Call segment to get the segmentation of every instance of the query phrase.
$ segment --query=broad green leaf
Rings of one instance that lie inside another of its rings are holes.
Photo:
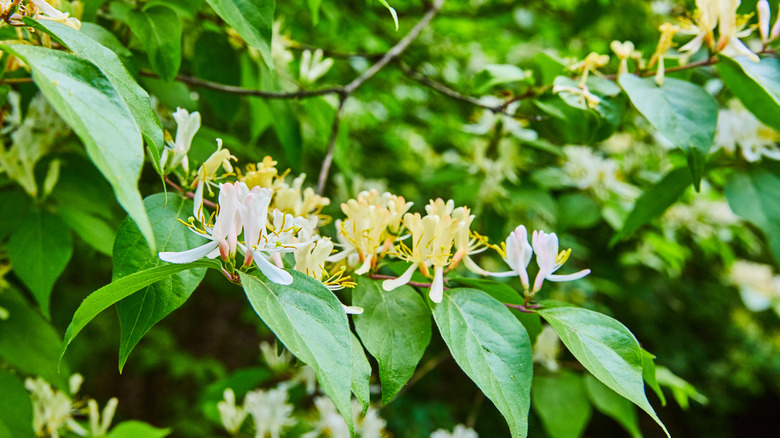
[[[665,78],[663,85],[659,87],[653,78],[640,78],[631,74],[620,75],[619,83],[628,95],[632,103],[651,124],[656,129],[673,144],[685,152],[695,188],[698,190],[704,167],[706,157],[713,143],[717,121],[718,105],[716,100],[702,88],[690,82],[669,77]]]
[[[169,82],[173,81],[178,73],[181,61],[182,21],[173,10],[165,6],[160,5],[151,7],[142,11],[132,10],[126,15],[127,23],[133,33],[143,44],[147,52],[150,64],[154,70],[164,81]]]
[[[684,168],[678,168],[673,170],[666,175],[657,183],[641,195],[637,200],[632,210],[623,225],[621,229],[613,238],[611,243],[615,243],[629,236],[646,223],[661,215],[667,208],[677,201],[691,182],[690,172]]]
[[[388,2],[385,0],[378,0],[381,4],[387,8],[391,15],[393,19],[395,26],[395,30],[397,31],[399,27],[399,24],[397,14],[394,8],[390,6]]]
[[[20,186],[19,190],[0,191],[0,216],[3,220],[0,223],[0,241],[6,240],[4,239],[18,229],[23,222],[32,203],[29,196],[26,192],[22,191]]]
[[[754,224],[763,231],[769,248],[778,264],[780,264],[780,179],[775,175],[764,170],[753,170],[746,172],[736,172],[731,174],[726,183],[725,192],[729,205],[736,214]]]
[[[115,237],[115,230],[103,219],[96,215],[82,209],[74,208],[66,204],[60,206],[60,216],[69,227],[78,234],[81,239],[101,253],[111,257],[112,254],[112,243]]]
[[[160,429],[146,423],[138,421],[125,421],[113,427],[110,432],[106,436],[106,438],[163,438],[167,436],[171,433],[171,429]]]
[[[265,63],[269,69],[273,69],[273,62],[271,54],[272,27],[274,18],[275,0],[207,0],[208,3],[220,17],[226,21],[250,46],[259,50]]]
[[[146,91],[139,85],[127,70],[115,52],[91,38],[86,34],[63,24],[52,20],[45,20],[37,21],[25,17],[25,23],[33,27],[49,34],[77,55],[91,62],[97,66],[123,98],[146,140],[160,152],[163,147],[163,132],[160,122],[151,106],[150,98]],[[99,26],[89,23],[93,26],[102,30]]]
[[[127,105],[111,83],[93,64],[72,54],[34,46],[17,44],[10,46],[0,46],[2,50],[7,51],[21,58],[31,68],[33,79],[49,102],[78,135],[85,145],[88,156],[112,186],[119,202],[142,231],[147,242],[153,244],[153,235],[137,185],[144,159],[142,138],[138,127]]]
[[[60,353],[60,362],[69,345],[82,329],[101,312],[119,301],[148,286],[179,272],[197,268],[210,268],[220,269],[219,263],[215,261],[197,261],[187,264],[168,264],[151,268],[128,275],[101,288],[89,295],[81,304],[74,314],[65,334]]]
[[[661,426],[668,436],[668,432],[657,416],[645,395],[642,373],[643,363],[642,352],[637,340],[626,327],[616,320],[600,313],[576,307],[556,307],[543,309],[538,312],[556,331],[563,342],[580,363],[597,378],[615,392],[634,403],[646,412]]]
[[[296,271],[292,271],[293,283],[288,286],[272,283],[263,277],[239,272],[242,284],[250,303],[257,314],[293,355],[314,369],[322,389],[332,400],[352,431],[354,426],[351,411],[352,336],[344,309],[333,293],[316,280]]]
[[[582,379],[579,375],[563,371],[558,374],[551,376],[536,376],[533,381],[532,389],[533,409],[541,420],[545,430],[551,438],[576,438],[582,435],[591,417],[591,407],[586,395]]]
[[[206,274],[206,269],[202,268],[179,272],[159,281],[120,301],[116,304],[121,330],[119,354],[119,367],[121,371],[131,351],[152,326],[185,303]],[[189,230],[179,219],[186,221],[192,211],[192,201],[184,199],[176,195],[159,193],[145,198],[144,202],[155,236],[158,251],[183,251],[205,244],[205,239]],[[113,252],[114,256],[113,279],[119,279],[128,275],[164,264],[157,255],[150,252],[135,224],[128,218],[118,227]]]
[[[486,293],[501,303],[510,304],[524,304],[524,299],[519,292],[508,285],[492,280],[480,278],[455,278],[450,280],[460,286],[464,286],[480,290]],[[542,328],[541,317],[535,313],[525,313],[515,309],[509,308],[510,312],[522,323],[532,344],[534,343]]]
[[[631,402],[616,393],[591,375],[587,374],[584,378],[584,384],[588,397],[598,411],[614,419],[634,438],[642,436],[636,411]]]
[[[361,404],[364,415],[369,406],[370,400],[369,382],[371,375],[371,368],[360,340],[353,334],[352,337],[352,380],[351,385],[352,391],[357,399]]]
[[[63,272],[73,254],[73,243],[69,228],[61,218],[49,212],[33,209],[25,217],[10,237],[7,252],[15,273],[30,290],[40,306],[42,312],[48,319],[51,293],[56,280]]]
[[[513,437],[527,437],[531,384],[533,371],[531,345],[523,325],[500,303],[485,293],[476,289],[456,288],[445,291],[442,303],[432,304],[433,316],[442,337],[457,363],[495,405],[507,421]]]
[[[52,326],[35,311],[30,306],[20,294],[12,289],[5,289],[0,295],[0,306],[8,311],[8,318],[0,321],[0,358],[23,373],[42,377],[53,385],[63,390],[68,389],[67,378],[68,374],[65,366],[61,368],[62,374],[58,373],[57,366],[58,359],[57,351],[61,341],[59,335]]]
[[[0,438],[31,438],[35,437],[32,424],[33,418],[33,408],[30,394],[25,387],[21,379],[5,370],[0,369],[0,402]]]
[[[476,94],[484,94],[494,87],[500,85],[519,82],[529,83],[533,81],[533,73],[529,70],[524,70],[516,66],[507,64],[490,64],[485,66],[482,70],[475,75],[474,80],[474,89]]]
[[[743,104],[749,110],[761,121],[776,130],[780,131],[780,59],[769,57],[762,58],[759,64],[745,57],[730,58],[720,54],[717,68],[723,81],[731,91]]]
[[[643,378],[646,384],[655,392],[662,404],[662,406],[666,406],[666,399],[657,379],[655,361],[654,363],[655,356],[646,350],[642,349],[643,357]]]
[[[390,403],[412,376],[430,341],[431,335],[431,322],[430,311],[422,297],[411,286],[402,286],[388,293],[383,290],[380,283],[362,276],[357,278],[357,286],[352,293],[352,304],[364,308],[364,313],[353,317],[356,331],[369,352],[377,359],[382,390],[382,404]]]

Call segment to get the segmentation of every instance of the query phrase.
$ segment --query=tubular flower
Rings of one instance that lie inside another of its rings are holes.
[[[674,46],[673,38],[680,28],[669,23],[663,23],[659,28],[661,35],[657,44],[656,50],[650,61],[649,66],[653,66],[657,61],[658,65],[655,77],[656,83],[660,86],[663,84],[665,75],[664,60],[667,51]]]
[[[335,246],[329,238],[322,238],[320,239],[312,240],[297,249],[294,253],[295,261],[295,265],[294,269],[320,281],[329,289],[334,291],[347,287],[354,287],[355,283],[347,276],[343,276],[344,268],[332,277],[325,268],[325,264]],[[343,306],[347,313],[359,314],[363,312],[363,308]]]
[[[628,59],[634,59],[641,63],[642,53],[636,50],[633,42],[629,41],[621,42],[616,40],[611,42],[610,46],[611,50],[615,53],[621,63],[618,70],[618,75],[620,75],[628,72]]]
[[[755,62],[759,62],[759,57],[746,46],[740,39],[749,36],[752,30],[747,25],[750,16],[737,16],[737,10],[741,0],[720,0],[719,5],[719,37],[716,48],[717,51],[729,56],[736,56],[743,55]]]
[[[357,251],[362,264],[355,272],[360,275],[368,272],[370,268],[376,264],[376,256],[387,235],[387,227],[394,219],[393,215],[387,207],[380,203],[380,196],[376,190],[361,192],[356,199],[352,199],[340,206],[346,216],[345,220],[336,222],[337,229],[345,242],[350,248],[345,251],[338,257],[331,259],[333,261],[348,256],[350,252]]]
[[[273,160],[271,156],[265,156],[262,161],[255,164],[250,164],[246,166],[247,171],[245,175],[239,174],[239,180],[245,182],[250,189],[256,186],[277,189],[282,186],[284,175],[279,175],[276,166],[277,162]]]
[[[419,268],[426,276],[428,272],[428,266],[433,266],[434,273],[429,295],[433,302],[440,303],[443,296],[443,278],[444,268],[451,263],[451,250],[461,221],[452,217],[449,213],[453,212],[454,202],[450,200],[446,203],[440,198],[426,206],[427,215],[423,217],[418,213],[412,214],[408,213],[404,215],[404,223],[411,233],[412,241],[412,249],[401,242],[397,248],[397,256],[404,260],[412,262],[412,264],[403,275],[397,278],[383,282],[383,289],[389,291],[409,282],[414,271]]]
[[[772,41],[780,37],[780,6],[779,4],[778,10],[778,14],[775,22],[770,32],[769,37],[769,41]]]
[[[686,35],[695,35],[694,39],[690,41],[680,48],[680,52],[691,55],[699,51],[702,45],[706,43],[710,49],[714,48],[714,38],[713,31],[718,22],[719,10],[719,0],[696,0],[697,8],[692,19],[683,19],[680,24],[679,33]]]
[[[768,43],[769,39],[771,14],[770,7],[768,0],[759,0],[756,7],[757,7],[759,30],[763,44]]]
[[[307,174],[301,174],[294,179],[292,185],[283,183],[281,187],[276,190],[275,199],[275,208],[287,213],[298,216],[311,217],[309,216],[317,217],[324,206],[330,205],[330,200],[317,194],[312,188],[301,189]]]
[[[224,259],[235,256],[238,242],[237,237],[240,233],[242,225],[241,218],[238,213],[238,205],[249,193],[244,183],[237,182],[232,184],[220,184],[220,189],[218,201],[219,205],[217,216],[213,226],[203,221],[203,229],[198,228],[194,223],[187,224],[191,230],[209,239],[208,243],[189,250],[178,252],[159,252],[159,258],[164,261],[178,264],[189,263],[205,257],[214,258],[219,254]]]
[[[69,13],[63,13],[51,5],[45,0],[30,0],[35,6],[43,15],[39,14],[34,15],[36,19],[46,19],[62,23],[76,30],[79,30],[81,26],[81,22],[77,18],[69,16]]]
[[[488,248],[486,238],[470,231],[470,226],[476,216],[470,214],[470,209],[464,206],[454,209],[452,213],[452,217],[460,222],[459,223],[454,239],[454,244],[456,251],[452,259],[449,270],[455,268],[460,261],[463,260],[465,267],[472,272],[483,275],[486,271],[480,267],[472,260],[470,256],[482,252]]]
[[[571,252],[571,248],[558,253],[558,236],[554,233],[545,233],[544,231],[534,230],[532,237],[532,243],[533,249],[536,254],[537,263],[539,267],[539,271],[535,279],[532,293],[536,293],[540,290],[545,279],[550,281],[557,282],[570,281],[582,278],[590,273],[590,269],[585,269],[573,274],[563,275],[557,275],[553,274],[568,260]]]
[[[201,118],[199,112],[189,113],[186,109],[178,108],[173,117],[177,124],[177,128],[175,140],[172,145],[166,144],[160,159],[160,166],[163,172],[174,168],[180,164],[185,172],[189,173],[189,163],[187,155],[190,149],[192,141],[201,124]]]
[[[195,184],[197,186],[194,195],[194,200],[193,215],[198,221],[204,222],[204,217],[202,211],[203,203],[204,186],[209,186],[211,180],[215,179],[217,172],[221,166],[225,172],[232,173],[233,171],[231,160],[238,160],[235,156],[231,155],[229,150],[222,148],[222,140],[217,138],[217,149],[199,168]]]
[[[584,60],[576,63],[568,68],[571,70],[578,70],[582,72],[582,76],[580,80],[580,85],[584,85],[587,81],[590,72],[596,72],[598,68],[606,66],[609,61],[609,55],[601,55],[595,52],[591,52],[586,56]]]
[[[519,276],[522,284],[527,292],[530,288],[529,279],[526,268],[529,264],[533,254],[533,250],[531,246],[528,242],[528,235],[525,226],[520,225],[507,237],[506,242],[502,243],[499,253],[512,270],[500,273],[485,273],[489,275],[500,277]]]

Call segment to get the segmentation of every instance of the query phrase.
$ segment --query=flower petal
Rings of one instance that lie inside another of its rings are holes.
[[[160,252],[158,257],[162,260],[171,263],[180,264],[189,263],[203,258],[218,247],[218,241],[211,241],[203,245],[189,250],[178,252]]]
[[[579,279],[584,277],[592,271],[589,269],[585,269],[576,273],[564,275],[549,275],[546,279],[550,281],[557,282],[570,281]]]
[[[400,277],[393,279],[385,280],[382,284],[383,289],[386,291],[391,291],[401,286],[406,284],[410,281],[413,274],[418,265],[417,263],[413,263]]]
[[[256,265],[265,276],[272,282],[283,285],[290,285],[293,281],[292,276],[286,271],[279,268],[267,260],[260,251],[253,252],[253,257]]]

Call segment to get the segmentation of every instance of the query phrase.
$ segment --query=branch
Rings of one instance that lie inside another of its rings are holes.
[[[206,88],[227,93],[276,99],[295,99],[315,97],[330,94],[344,94],[344,87],[339,86],[314,90],[302,90],[291,92],[275,92],[249,89],[231,85],[222,84],[186,75],[178,75],[174,80],[194,86]],[[140,76],[159,78],[156,73],[147,71],[139,71]]]
[[[165,178],[165,182],[169,185],[176,190],[180,192],[190,199],[194,199],[195,195],[191,192],[186,190],[172,181],[170,179],[167,175]],[[213,209],[217,208],[216,204],[210,200],[204,199],[203,204]]]
[[[28,83],[33,82],[33,81],[32,77],[24,77],[20,78],[8,78],[0,79],[0,84],[11,84],[24,83]]]

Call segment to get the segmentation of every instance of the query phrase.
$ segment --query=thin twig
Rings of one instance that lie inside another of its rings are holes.
[[[24,77],[22,78],[8,78],[0,79],[0,84],[7,84],[26,83],[30,83],[34,80],[30,77]]]
[[[512,308],[524,313],[535,313],[535,310],[540,308],[542,306],[538,305],[524,305],[516,304],[502,303],[507,307]]]
[[[363,58],[371,60],[383,58],[384,53],[364,53],[360,52],[356,53],[348,53],[327,49],[325,49],[314,46],[296,42],[293,42],[289,47],[290,49],[297,50],[307,50],[311,51],[322,50],[324,56],[328,57],[345,59],[356,58]]]
[[[206,88],[227,93],[275,99],[298,99],[315,97],[330,94],[340,94],[344,93],[344,87],[338,86],[314,90],[302,90],[291,92],[277,92],[249,89],[231,85],[222,84],[187,75],[178,75],[174,80],[194,86]],[[139,71],[140,76],[159,78],[156,73],[148,71]]]
[[[322,163],[320,173],[318,179],[317,194],[323,195],[329,172],[334,157],[340,123],[342,112],[347,96],[346,94],[341,94],[339,101],[338,106],[335,112],[330,134],[327,153]]]
[[[194,193],[186,190],[180,186],[171,181],[169,177],[165,176],[165,182],[170,186],[176,190],[180,192],[190,199],[194,199],[195,197]],[[217,209],[217,204],[204,198],[203,204],[213,209]]]

